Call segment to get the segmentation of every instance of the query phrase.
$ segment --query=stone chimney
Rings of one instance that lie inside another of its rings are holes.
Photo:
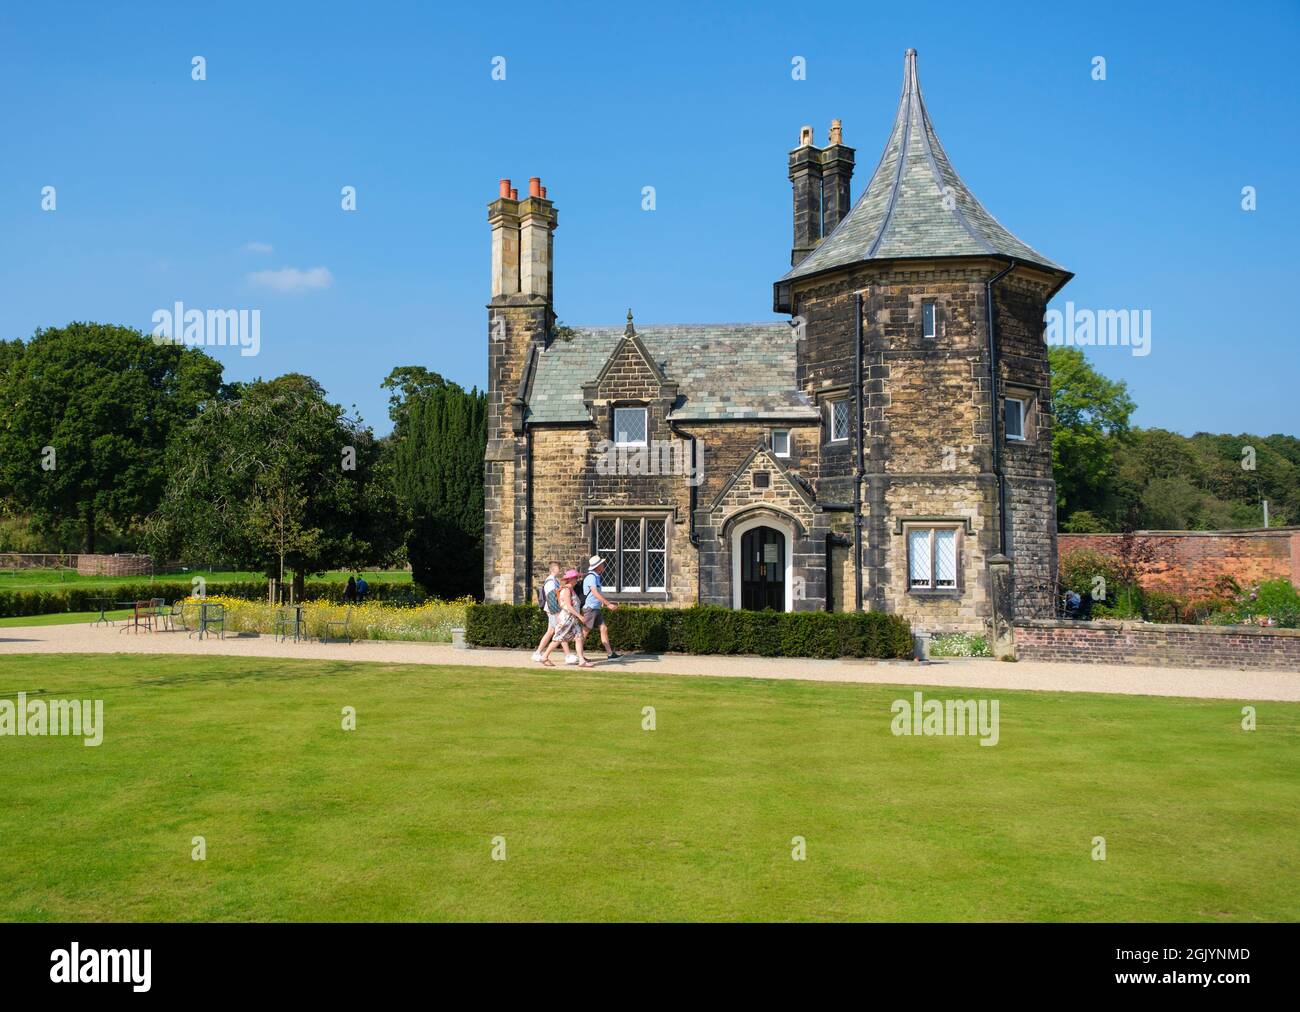
[[[511,180],[501,179],[499,185],[499,197],[489,205],[489,222],[491,229],[491,253],[492,257],[491,294],[493,298],[516,294],[520,289],[520,221],[518,201],[512,197]]]
[[[828,146],[821,151],[823,189],[822,208],[822,236],[829,235],[850,211],[850,183],[854,168],[855,150],[843,144],[841,120],[836,119],[831,122]]]
[[[526,396],[540,356],[550,341],[553,325],[553,232],[558,222],[557,213],[538,177],[532,177],[524,200],[508,179],[500,180],[498,197],[487,206],[491,234],[491,298],[488,304],[487,376],[488,436],[484,462],[485,527],[484,532],[484,598],[494,602],[521,602],[531,596],[528,553],[514,523],[527,501],[524,461],[527,453]]]
[[[801,127],[799,146],[789,153],[789,175],[793,189],[793,239],[791,263],[797,266],[847,214],[850,207],[850,182],[854,165],[854,149],[843,145],[841,120],[832,120],[828,146],[822,150],[815,146],[812,126]]]
[[[822,169],[819,149],[814,144],[812,126],[803,126],[800,132],[800,143],[789,155],[789,175],[793,190],[793,239],[791,262],[795,266],[814,249],[821,236],[821,205]]]

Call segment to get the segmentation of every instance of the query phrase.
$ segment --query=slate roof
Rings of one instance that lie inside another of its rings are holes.
[[[808,397],[796,389],[796,337],[787,322],[747,324],[681,325],[638,327],[636,333],[668,380],[678,383],[678,399],[669,417],[675,421],[718,419],[816,419],[818,414]],[[582,396],[583,383],[593,382],[624,336],[623,327],[576,328],[572,340],[556,340],[540,355],[528,400],[528,421],[537,424],[591,421]]]
[[[778,287],[794,279],[864,261],[909,258],[990,255],[1010,257],[1062,273],[1066,270],[1018,239],[988,213],[953,169],[928,116],[918,81],[915,49],[905,53],[904,83],[895,121],[881,160],[865,190],[839,225],[809,254],[777,283]]]

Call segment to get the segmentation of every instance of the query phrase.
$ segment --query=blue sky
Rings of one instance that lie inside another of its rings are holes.
[[[857,4],[563,4],[476,5],[472,12],[432,3],[318,4],[26,4],[1,11],[0,337],[13,338],[81,318],[148,328],[159,307],[262,309],[262,349],[256,358],[214,348],[232,380],[304,370],[383,433],[389,428],[381,380],[394,365],[422,364],[466,385],[485,383],[489,245],[486,209],[504,175],[525,193],[529,176],[540,175],[559,211],[555,275],[557,313],[567,324],[618,324],[630,305],[641,323],[771,320],[771,283],[787,268],[791,237],[786,155],[807,122],[823,144],[830,119],[843,118],[845,142],[859,149],[855,200],[880,154],[895,111],[905,48],[916,47],[927,106],[953,163],[985,206],[1017,235],[1077,274],[1055,304],[1152,310],[1152,353],[1103,347],[1089,356],[1104,373],[1129,381],[1141,424],[1190,431],[1299,432],[1296,280],[1299,97],[1292,76],[1300,31],[1300,4],[1081,5]],[[344,185],[357,187],[357,211],[339,208]],[[41,211],[42,187],[56,187],[57,211]],[[1242,211],[1242,186],[1256,187],[1258,210]],[[656,187],[656,211],[641,211],[642,186]],[[506,56],[506,80],[491,80],[492,57]],[[191,80],[193,56],[205,57],[207,80]],[[792,57],[806,58],[807,80],[792,80]],[[1106,57],[1106,81],[1093,81],[1091,60]]]

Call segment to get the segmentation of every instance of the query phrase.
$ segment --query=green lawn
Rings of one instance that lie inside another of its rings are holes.
[[[41,689],[50,698],[103,698],[107,731],[98,749],[71,738],[0,737],[0,847],[8,868],[0,883],[0,920],[777,919],[1292,920],[1300,916],[1300,704],[1259,703],[1257,732],[1243,732],[1236,702],[1000,691],[1000,743],[983,748],[974,737],[893,737],[889,704],[913,689],[845,684],[640,676],[617,673],[323,663],[223,656],[0,656],[0,696]],[[191,837],[206,837],[207,861],[191,861]],[[1090,860],[1093,836],[1106,837],[1108,860]],[[357,731],[339,729],[344,706],[357,708]],[[975,690],[933,689],[934,698],[979,697]],[[657,708],[657,731],[641,730],[644,706]],[[807,861],[790,859],[795,835],[807,840]],[[505,836],[507,861],[490,860],[495,836]]]
[[[67,587],[93,588],[98,587],[110,588],[127,584],[138,584],[151,581],[149,576],[136,576],[118,577],[81,575],[72,570],[31,569],[0,571],[0,591],[33,590],[55,590]],[[152,579],[158,582],[187,583],[195,576],[203,576],[207,582],[229,582],[260,581],[265,579],[265,573],[245,571],[221,571],[194,570],[175,573],[160,574]],[[411,583],[411,573],[403,570],[387,571],[368,571],[363,572],[369,583]],[[330,581],[345,582],[353,571],[333,571],[311,578]]]

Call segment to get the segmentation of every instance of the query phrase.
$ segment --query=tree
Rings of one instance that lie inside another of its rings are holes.
[[[429,391],[447,388],[448,382],[442,376],[422,366],[399,366],[392,369],[381,385],[382,389],[390,390],[389,405],[389,415],[394,425],[394,434],[399,437],[405,433],[408,405],[421,394]]]
[[[408,524],[407,552],[415,581],[432,594],[444,597],[468,595],[481,596],[483,548],[483,463],[486,445],[487,394],[468,391],[431,373],[432,378],[401,404],[400,413],[404,421],[391,442],[392,471],[395,490]]]
[[[4,413],[0,428],[0,490],[43,536],[95,552],[101,526],[108,522],[122,528],[141,520],[156,506],[166,482],[165,457],[173,433],[191,419],[221,391],[221,365],[199,349],[156,343],[136,329],[105,324],[71,323],[65,327],[38,330],[25,346],[13,341],[0,348],[0,402]]]
[[[255,492],[247,507],[246,522],[250,538],[254,545],[272,551],[278,559],[278,585],[283,587],[287,556],[308,557],[317,550],[322,533],[321,529],[304,527],[301,518],[307,514],[309,503],[301,488],[278,461],[255,480]]]
[[[1051,347],[1049,352],[1052,380],[1052,403],[1055,419],[1053,434],[1053,463],[1058,495],[1058,510],[1064,520],[1077,510],[1088,510],[1098,515],[1105,515],[1113,486],[1116,452],[1129,429],[1129,419],[1135,407],[1124,382],[1110,380],[1093,369],[1079,348]]]
[[[169,461],[172,473],[163,500],[150,525],[150,541],[193,561],[217,561],[259,569],[271,576],[286,566],[293,570],[296,591],[300,596],[305,575],[336,567],[356,568],[387,563],[398,545],[402,529],[395,499],[379,465],[380,448],[369,428],[327,400],[318,382],[302,374],[242,385],[236,399],[220,403],[195,419],[177,439]]]

